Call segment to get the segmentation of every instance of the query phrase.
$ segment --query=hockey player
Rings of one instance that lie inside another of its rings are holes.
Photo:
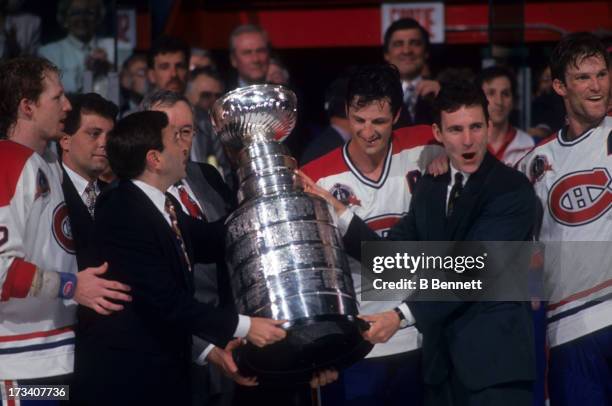
[[[0,134],[5,140],[0,141],[0,375],[1,399],[17,393],[14,388],[21,384],[52,384],[67,383],[73,370],[74,330],[77,303],[87,306],[103,314],[122,309],[120,304],[113,303],[107,299],[130,300],[124,291],[130,290],[127,286],[103,279],[98,276],[106,271],[106,264],[77,273],[75,249],[61,186],[61,171],[56,157],[48,147],[50,142],[59,138],[70,104],[65,96],[57,68],[44,58],[17,58],[0,64]]]
[[[588,33],[574,33],[563,38],[553,51],[550,61],[554,91],[563,98],[567,114],[568,125],[536,147],[519,162],[519,167],[531,180],[543,206],[543,217],[539,239],[546,242],[545,257],[545,269],[549,302],[547,310],[548,326],[548,342],[550,347],[549,382],[549,393],[552,405],[612,405],[612,304],[610,300],[612,276],[612,251],[608,248],[612,233],[612,117],[606,117],[610,88],[609,60],[605,48],[597,38]]]
[[[408,212],[412,188],[431,160],[442,152],[442,148],[435,142],[431,127],[423,125],[392,131],[392,126],[397,122],[402,102],[402,90],[397,70],[392,65],[374,65],[359,68],[350,75],[346,100],[347,111],[351,132],[351,140],[346,144],[307,164],[301,170],[320,186],[328,191],[368,223],[369,227],[382,236],[404,215]],[[422,398],[422,380],[420,370],[420,337],[415,327],[408,327],[400,331],[386,343],[376,345],[366,359],[342,372],[341,380],[323,391],[323,400],[332,404],[383,404],[387,405],[404,404],[407,398],[419,405]],[[359,313],[370,314],[391,310],[399,305],[400,301],[361,301]],[[362,293],[359,265],[355,260],[351,265],[355,289],[359,298]]]

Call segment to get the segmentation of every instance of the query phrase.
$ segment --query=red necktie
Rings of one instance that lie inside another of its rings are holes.
[[[205,220],[204,215],[195,201],[193,201],[185,188],[182,184],[178,184],[177,188],[181,202],[186,208],[189,214],[193,217],[200,219]]]

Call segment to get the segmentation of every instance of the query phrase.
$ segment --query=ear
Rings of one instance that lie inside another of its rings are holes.
[[[384,59],[387,63],[390,63],[389,59],[389,55],[387,51],[385,51],[383,55]]]
[[[160,152],[152,149],[152,150],[147,151],[145,158],[146,159],[145,166],[145,170],[148,169],[152,171],[155,171],[158,167],[160,163]]]
[[[393,125],[395,125],[398,121],[400,117],[403,106],[400,106],[400,107],[396,113],[394,118],[393,121]]]
[[[230,51],[230,61],[233,68],[235,68],[237,67],[237,63],[234,52],[236,51]]]
[[[147,70],[147,76],[149,83],[154,84],[156,84],[154,72],[154,70],[149,68]]]
[[[28,99],[24,98],[22,99],[21,99],[18,105],[18,117],[20,116],[24,117],[31,118],[33,114],[33,106],[35,103]]]
[[[62,135],[59,141],[59,144],[61,148],[62,152],[67,152],[70,150],[71,140],[73,138],[65,133],[62,133]]]
[[[564,97],[567,95],[567,91],[566,86],[563,82],[558,79],[554,79],[552,83],[552,86],[555,92],[560,96]]]
[[[439,143],[443,144],[441,131],[439,127],[436,123],[433,123],[432,125],[432,129],[434,137]]]

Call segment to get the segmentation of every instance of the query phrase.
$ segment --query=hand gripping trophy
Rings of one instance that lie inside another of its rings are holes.
[[[316,370],[344,367],[364,357],[372,347],[360,336],[365,324],[356,317],[358,309],[351,276],[339,233],[325,201],[317,196],[305,193],[296,172],[297,163],[281,142],[295,128],[297,99],[292,91],[282,86],[270,85],[255,85],[237,89],[226,94],[214,104],[211,114],[214,128],[222,143],[238,157],[239,197],[240,206],[226,221],[226,256],[237,310],[242,314],[288,321],[283,327],[288,331],[286,339],[262,349],[246,344],[236,352],[237,364],[244,375],[257,375],[260,382],[308,381]]]

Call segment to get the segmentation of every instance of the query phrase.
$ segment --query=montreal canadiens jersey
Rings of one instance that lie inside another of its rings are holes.
[[[534,147],[535,143],[532,137],[524,131],[510,126],[507,136],[507,140],[497,152],[490,151],[498,160],[506,164],[513,167],[522,157]]]
[[[383,169],[379,180],[374,181],[363,176],[351,161],[348,152],[348,143],[309,163],[301,169],[320,186],[329,191],[339,200],[348,205],[350,209],[380,235],[385,236],[390,228],[404,215],[408,212],[413,188],[422,174],[426,172],[428,164],[436,157],[443,153],[443,149],[434,139],[431,126],[420,125],[396,130],[392,135],[391,144],[383,165]],[[367,357],[377,357],[400,353],[420,348],[420,337],[415,326],[399,330],[387,343],[376,345]],[[399,305],[399,301],[360,301],[360,314],[371,314],[390,310]],[[362,292],[360,263],[350,258],[351,269],[357,297],[361,298]]]
[[[30,379],[66,374],[73,372],[74,334],[74,325],[76,321],[76,303],[72,301],[27,297],[36,268],[49,272],[77,272],[77,267],[67,208],[65,204],[61,187],[61,171],[56,158],[50,150],[45,158],[26,147],[11,141],[0,141],[0,354],[0,380]]]
[[[553,346],[560,345],[603,328],[612,324],[612,248],[612,165],[612,117],[606,117],[598,126],[587,131],[575,140],[565,141],[562,137],[562,130],[533,149],[518,165],[519,169],[529,177],[543,206],[543,217],[539,239],[545,243],[545,290],[550,299],[547,311],[549,344]]]

